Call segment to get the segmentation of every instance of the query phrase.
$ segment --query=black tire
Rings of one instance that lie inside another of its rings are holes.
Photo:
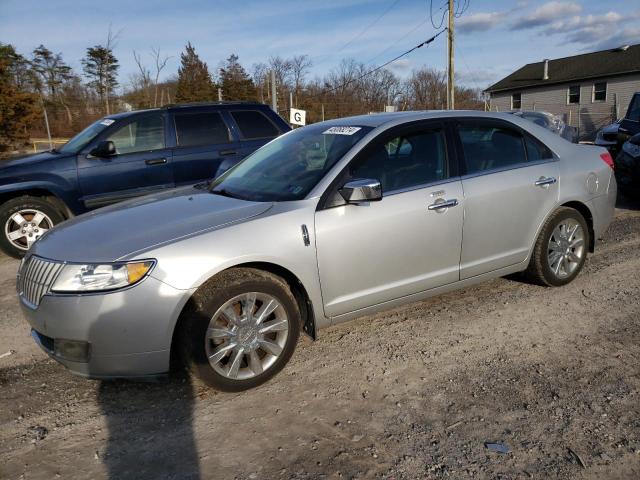
[[[32,210],[41,212],[46,215],[51,222],[50,228],[65,220],[62,213],[51,203],[44,199],[39,197],[34,197],[25,195],[11,199],[0,206],[0,250],[9,255],[16,258],[22,258],[25,254],[27,250],[18,247],[14,245],[7,235],[7,225],[11,218],[18,212],[25,210]],[[10,223],[9,228],[15,227],[14,223]],[[29,220],[29,218],[24,219]]]
[[[253,388],[269,380],[285,366],[294,352],[300,333],[301,323],[298,305],[287,284],[282,278],[265,271],[249,268],[237,268],[223,272],[212,279],[198,290],[180,320],[177,335],[179,354],[184,366],[194,377],[210,387],[224,392],[237,392]],[[206,354],[205,336],[210,322],[216,312],[227,302],[237,296],[249,292],[260,292],[275,298],[285,310],[288,321],[288,331],[285,344],[275,362],[262,373],[246,379],[232,379],[220,374],[210,364]]]
[[[545,286],[561,286],[570,283],[580,272],[586,260],[588,249],[590,243],[589,230],[586,222],[584,218],[577,210],[566,207],[561,207],[552,214],[547,220],[543,226],[535,244],[528,268],[525,272],[525,276],[532,282]],[[548,260],[549,256],[549,242],[552,235],[557,226],[566,219],[573,219],[581,226],[584,237],[582,255],[574,271],[570,274],[561,278],[553,272]]]

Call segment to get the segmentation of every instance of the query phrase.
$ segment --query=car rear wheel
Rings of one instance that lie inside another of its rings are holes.
[[[8,201],[0,206],[0,224],[3,230],[0,236],[0,249],[7,254],[16,258],[21,258],[36,240],[53,227],[64,220],[63,216],[52,204],[38,197],[22,196]]]
[[[205,285],[195,295],[192,308],[184,313],[180,342],[182,357],[188,370],[207,385],[222,391],[240,391],[255,387],[269,380],[285,366],[294,351],[300,333],[300,316],[297,304],[285,281],[275,275],[256,269],[241,268],[223,272]]]
[[[531,260],[526,273],[531,280],[537,283],[548,286],[561,286],[569,283],[578,275],[583,266],[586,259],[589,242],[589,231],[585,220],[579,212],[571,208],[564,207],[557,210],[545,223],[535,244]]]

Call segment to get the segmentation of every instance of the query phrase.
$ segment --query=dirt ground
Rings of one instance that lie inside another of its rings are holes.
[[[574,283],[556,290],[530,285],[517,278],[502,279],[323,330],[317,342],[302,339],[290,365],[266,386],[239,394],[222,394],[194,387],[182,377],[156,383],[98,382],[75,378],[33,346],[15,299],[14,276],[19,262],[0,258],[0,355],[11,350],[11,355],[0,357],[0,478],[50,479],[201,478],[213,479],[466,478],[514,479],[519,478],[612,479],[640,478],[640,205],[628,205],[617,210],[616,219]],[[502,442],[511,452],[497,454],[486,447],[486,442]]]

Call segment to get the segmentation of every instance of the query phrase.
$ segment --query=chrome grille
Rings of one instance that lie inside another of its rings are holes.
[[[23,262],[19,271],[17,281],[18,292],[21,297],[34,306],[38,306],[43,296],[50,292],[51,285],[64,266],[64,264],[43,259],[32,255]]]

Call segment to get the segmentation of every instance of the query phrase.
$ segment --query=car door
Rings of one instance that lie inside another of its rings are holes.
[[[78,176],[83,202],[87,208],[95,208],[126,199],[173,187],[174,183],[171,167],[171,150],[166,148],[164,116],[160,111],[145,115],[138,115],[120,125],[114,125],[114,129],[108,131],[99,140],[112,141],[116,148],[116,154],[108,157],[95,157],[85,151],[78,156]]]
[[[328,196],[329,200],[315,213],[315,228],[318,265],[325,313],[332,317],[454,282],[458,280],[463,216],[463,199],[461,182],[457,176],[454,159],[447,146],[445,126],[439,123],[425,123],[406,130],[394,131],[373,142],[354,159]],[[381,181],[384,196],[380,201],[351,205],[338,201],[338,188],[349,180],[357,178],[372,178]]]
[[[234,163],[239,160],[238,143],[233,137],[220,111],[204,111],[188,112],[174,111],[172,117],[176,139],[176,145],[173,151],[173,172],[176,185],[190,185],[215,178],[221,163],[226,160]]]
[[[520,263],[526,259],[540,225],[557,204],[559,188],[559,169],[557,160],[549,148],[510,122],[487,119],[465,119],[456,123],[460,148],[463,154],[465,171],[462,180],[464,195],[464,221],[460,277],[464,279]]]

